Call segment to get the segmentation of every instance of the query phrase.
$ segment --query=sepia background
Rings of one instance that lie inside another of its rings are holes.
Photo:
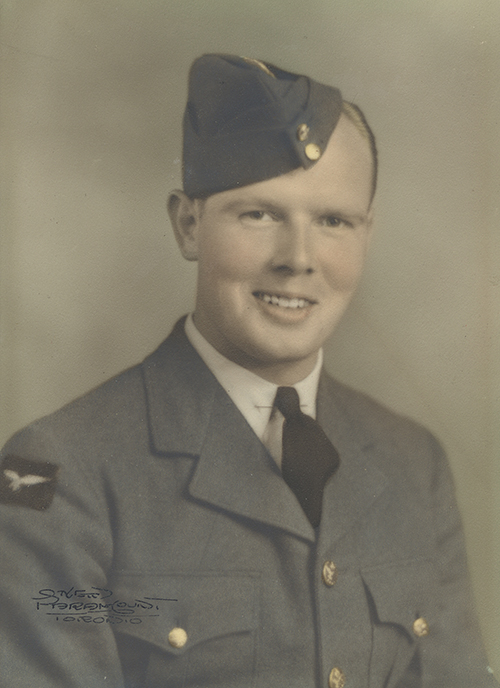
[[[168,190],[180,186],[181,123],[189,64],[203,52],[227,52],[262,59],[340,87],[345,98],[361,104],[378,137],[381,171],[376,206],[376,233],[366,274],[353,306],[326,350],[327,367],[339,378],[426,424],[440,437],[450,455],[465,525],[474,589],[491,664],[500,676],[500,259],[499,221],[500,3],[494,0],[83,0],[3,0],[1,29],[2,219],[0,274],[1,298],[0,442],[26,423],[53,410],[149,354],[168,333],[177,317],[191,309],[196,267],[180,259],[164,209]]]

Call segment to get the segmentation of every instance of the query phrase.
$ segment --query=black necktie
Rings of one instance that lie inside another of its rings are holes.
[[[283,478],[295,494],[305,513],[313,527],[318,527],[321,516],[323,491],[327,480],[339,467],[340,459],[336,450],[318,423],[311,417],[301,412],[299,396],[294,387],[278,387],[274,404],[284,416],[282,452],[282,470]]]

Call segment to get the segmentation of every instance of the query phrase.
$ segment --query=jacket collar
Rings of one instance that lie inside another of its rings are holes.
[[[389,481],[377,466],[376,455],[377,447],[365,424],[361,422],[353,411],[357,401],[352,391],[348,390],[324,373],[321,379],[318,394],[318,421],[341,456],[341,463],[337,472],[328,482],[324,491],[322,523],[328,524],[328,541],[334,542],[345,534],[349,528],[366,513],[385,489]]]
[[[313,542],[315,533],[267,451],[228,396],[191,345],[184,333],[184,323],[182,319],[158,350],[144,361],[143,367],[153,448],[159,454],[192,456],[198,459],[189,487],[191,496],[223,510],[285,530]],[[341,456],[341,467],[325,488],[322,523],[329,523],[329,540],[337,539],[365,512],[384,488],[386,479],[370,461],[373,445],[362,428],[357,426],[338,402],[335,383],[323,374],[318,394],[318,419]]]

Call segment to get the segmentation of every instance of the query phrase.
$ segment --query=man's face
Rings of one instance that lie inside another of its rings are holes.
[[[218,351],[235,362],[278,384],[293,384],[307,375],[314,367],[319,349],[337,324],[352,296],[361,274],[371,227],[370,203],[372,164],[369,145],[347,118],[342,116],[321,159],[310,170],[298,169],[278,177],[241,188],[215,194],[203,202],[193,201],[192,241],[198,261],[198,284],[194,319],[199,330]]]

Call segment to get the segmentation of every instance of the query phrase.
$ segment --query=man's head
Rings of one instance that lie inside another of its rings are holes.
[[[284,107],[281,100],[290,98],[290,90],[296,82],[287,74],[287,83],[276,86],[267,72],[286,74],[269,65],[243,63],[251,81],[256,81],[252,70],[263,72],[266,80],[251,108],[252,112],[243,124],[244,103],[237,103],[238,132],[231,145],[236,161],[229,170],[219,166],[214,139],[207,145],[214,155],[215,177],[209,178],[206,161],[201,165],[188,153],[185,192],[174,192],[169,199],[169,210],[177,239],[185,258],[199,261],[195,324],[208,341],[226,357],[279,384],[293,384],[308,374],[314,366],[318,350],[334,328],[350,300],[360,276],[369,239],[372,220],[371,202],[374,190],[376,152],[373,137],[358,108],[344,105],[337,89],[317,89],[304,77],[296,77],[307,81]],[[255,146],[250,157],[243,155],[248,171],[238,158],[239,146],[246,150],[244,131],[251,125],[247,146]],[[271,131],[261,136],[259,131],[266,128],[266,117],[271,118]],[[217,122],[216,138],[226,129],[224,122]],[[257,119],[259,136],[252,141]],[[220,98],[220,84],[216,83],[215,96]],[[314,93],[324,102],[314,105]],[[218,190],[202,194],[204,187]],[[235,98],[246,92],[241,86]],[[277,145],[268,149],[275,136]],[[259,152],[258,142],[267,143]],[[213,114],[213,104],[206,111]]]

